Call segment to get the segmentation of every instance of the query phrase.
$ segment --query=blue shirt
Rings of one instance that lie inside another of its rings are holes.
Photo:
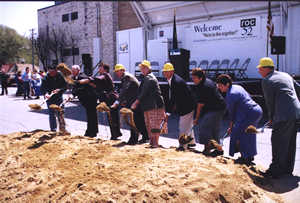
[[[254,107],[258,105],[251,97],[247,91],[241,86],[237,85],[232,85],[228,90],[226,94],[226,98],[225,98],[227,109],[228,110],[230,119],[234,122],[244,120],[247,116],[247,115]]]
[[[29,82],[30,80],[30,76],[31,78],[30,73],[28,73],[25,71],[22,75],[21,77],[24,83],[25,82]]]

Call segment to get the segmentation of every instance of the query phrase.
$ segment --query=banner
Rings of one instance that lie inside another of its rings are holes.
[[[194,42],[213,40],[221,40],[234,39],[259,38],[261,35],[261,18],[256,16],[254,17],[242,17],[224,20],[221,20],[212,22],[208,21],[209,22],[198,23],[192,24],[191,29],[193,43]]]

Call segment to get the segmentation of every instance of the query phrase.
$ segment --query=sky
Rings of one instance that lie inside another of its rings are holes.
[[[20,35],[25,36],[30,36],[30,29],[34,28],[35,33],[37,33],[38,23],[37,11],[38,9],[54,5],[54,1],[42,1],[44,2],[38,1],[0,1],[0,23],[1,25],[5,25],[16,30]]]

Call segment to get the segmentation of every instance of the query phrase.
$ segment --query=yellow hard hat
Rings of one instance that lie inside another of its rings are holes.
[[[145,60],[144,59],[141,63],[140,65],[139,63],[139,67],[143,66],[142,65],[147,67],[147,68],[151,69],[151,66],[149,61]]]
[[[260,59],[259,64],[257,67],[257,68],[266,67],[274,67],[274,63],[272,59],[269,57],[264,57]]]
[[[166,63],[163,67],[163,71],[162,69],[163,73],[165,71],[174,71],[174,68],[172,64],[170,63]]]
[[[125,70],[125,67],[121,64],[116,64],[114,70],[114,72],[121,70]]]

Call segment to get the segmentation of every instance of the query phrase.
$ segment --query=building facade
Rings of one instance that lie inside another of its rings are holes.
[[[70,66],[74,64],[82,65],[87,73],[90,73],[94,67],[98,64],[100,60],[112,66],[116,63],[116,33],[118,30],[131,28],[140,27],[139,23],[129,3],[130,2],[118,2],[74,1],[65,1],[67,2],[56,1],[55,5],[38,10],[38,30],[39,36],[44,35],[44,39],[50,39],[50,56],[48,64],[63,62]]]

